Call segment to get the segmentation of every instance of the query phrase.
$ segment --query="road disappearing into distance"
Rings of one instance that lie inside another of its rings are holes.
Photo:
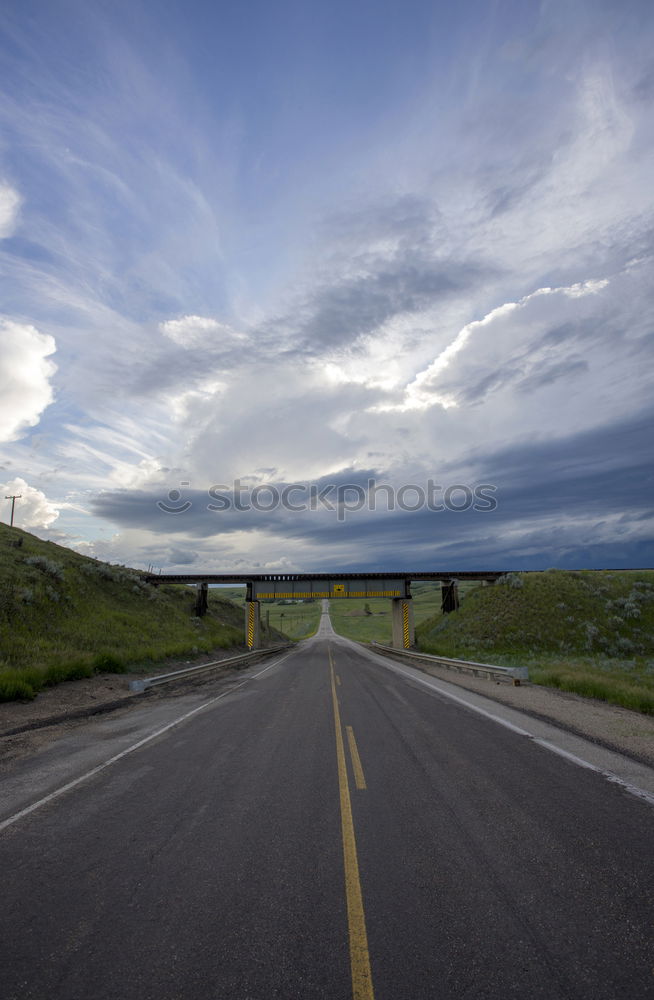
[[[272,661],[203,688],[202,700],[181,724],[150,729],[159,735],[143,740],[143,714],[121,716],[132,744],[111,762],[26,814],[1,813],[0,975],[2,1000],[349,1000],[613,1000],[654,996],[654,806],[592,770],[583,768],[413,678],[412,671],[387,669],[379,657],[334,634],[326,606],[316,636]],[[22,782],[42,788],[45,757],[21,762]],[[106,727],[95,741],[94,753],[113,754]],[[182,717],[181,699],[171,698],[165,710]]]

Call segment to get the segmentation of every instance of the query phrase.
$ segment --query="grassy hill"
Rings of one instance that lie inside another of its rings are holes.
[[[641,711],[654,713],[654,571],[569,572],[554,570],[541,573],[511,574],[492,586],[479,586],[470,592],[458,611],[447,616],[433,615],[417,628],[418,647],[430,653],[507,665],[527,665],[533,681],[620,704]]]
[[[135,571],[94,560],[15,528],[0,524],[0,700],[34,696],[42,686],[103,671],[118,672],[173,657],[187,657],[243,643],[243,612],[210,589],[208,614],[200,620],[193,616],[194,592],[182,586],[151,586],[143,582]]]

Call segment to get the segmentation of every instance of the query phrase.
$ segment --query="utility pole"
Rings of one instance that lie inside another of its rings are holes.
[[[22,498],[22,495],[10,495],[5,497],[5,499],[11,499],[12,501],[11,513],[10,526],[13,526],[14,521],[14,517],[15,501],[17,499]]]

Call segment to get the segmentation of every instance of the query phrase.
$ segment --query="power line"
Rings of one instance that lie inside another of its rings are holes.
[[[5,497],[5,499],[11,499],[12,501],[11,513],[10,526],[13,526],[14,522],[14,515],[15,503],[16,499],[22,498],[22,495],[10,495]]]

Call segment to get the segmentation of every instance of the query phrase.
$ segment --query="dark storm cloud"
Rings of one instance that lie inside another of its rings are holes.
[[[220,534],[251,530],[275,531],[290,537],[294,535],[293,523],[299,518],[297,512],[277,505],[274,510],[266,510],[274,497],[267,491],[270,486],[278,495],[298,484],[300,492],[289,495],[290,504],[311,503],[311,490],[316,496],[316,511],[308,510],[302,514],[309,519],[305,530],[295,537],[311,537],[310,518],[332,515],[330,507],[336,505],[339,490],[349,486],[365,489],[369,480],[379,478],[378,471],[370,470],[346,470],[333,476],[325,476],[307,483],[297,484],[271,480],[263,481],[242,480],[234,484],[212,484],[203,489],[193,489],[174,484],[154,492],[142,490],[118,490],[101,492],[92,502],[93,512],[125,528],[139,528],[164,534],[191,534],[196,537],[211,537]],[[252,490],[257,494],[256,504],[252,504]],[[239,509],[239,505],[247,504],[253,509]]]
[[[602,494],[612,510],[624,503],[629,507],[652,506],[652,486],[654,482],[654,467],[652,461],[652,441],[654,426],[654,410],[645,410],[630,419],[553,440],[533,442],[519,442],[484,457],[477,464],[478,474],[510,483],[515,490],[526,490],[529,483],[579,483],[579,502],[585,503],[596,494],[596,487],[588,487],[594,475],[606,477]],[[631,471],[641,473],[642,479],[633,484],[634,490],[625,487],[623,477]]]
[[[325,568],[411,569],[432,568],[546,568],[550,565],[583,566],[644,565],[652,561],[652,544],[634,541],[633,534],[652,507],[654,476],[650,454],[654,413],[645,412],[636,419],[607,428],[571,435],[564,440],[520,444],[468,462],[476,466],[474,485],[484,482],[496,486],[497,510],[387,511],[382,497],[375,512],[365,509],[350,511],[340,523],[335,512],[322,508],[300,512],[288,510],[208,510],[208,491],[187,491],[170,506],[192,504],[188,510],[175,514],[162,512],[156,504],[167,497],[141,492],[127,491],[102,494],[95,502],[95,512],[124,527],[143,528],[166,535],[180,533],[199,541],[249,530],[274,535],[283,548],[283,541],[306,543],[308,552],[318,545]],[[378,470],[361,470],[324,478],[313,484],[318,490],[347,484],[364,489],[371,478],[378,483],[386,481]],[[618,518],[623,541],[602,541],[600,528],[607,517]],[[466,483],[463,472],[458,479],[450,477],[447,484]],[[580,519],[585,525],[583,542],[578,537]],[[275,482],[274,487],[281,493],[285,484]],[[343,559],[343,545],[352,554]],[[351,504],[356,493],[345,496]],[[269,500],[261,494],[263,507]]]

